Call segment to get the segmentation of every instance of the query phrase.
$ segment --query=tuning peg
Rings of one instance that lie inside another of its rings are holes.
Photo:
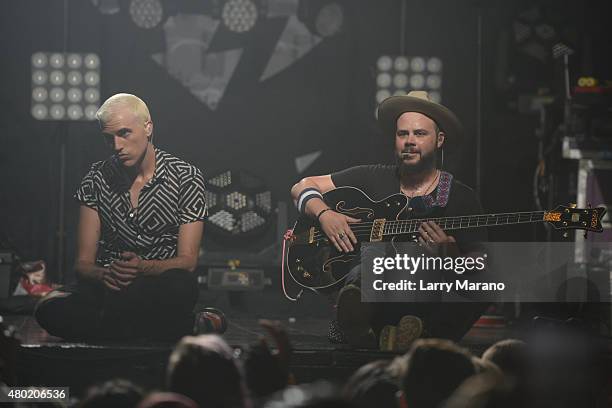
[[[569,206],[571,208],[576,208],[577,206],[577,204],[575,203],[570,203]]]
[[[568,238],[568,232],[565,232],[562,234],[563,238]]]

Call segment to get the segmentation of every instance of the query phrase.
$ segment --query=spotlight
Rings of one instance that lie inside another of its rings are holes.
[[[340,1],[328,0],[300,0],[297,12],[298,19],[304,23],[313,34],[322,37],[330,37],[342,31],[344,24],[344,8]]]
[[[329,3],[320,8],[315,18],[315,29],[316,33],[323,37],[329,37],[335,35],[342,27],[344,19],[344,13],[342,8],[338,3],[332,2],[334,3]]]
[[[78,69],[81,67],[83,59],[81,55],[72,53],[74,54],[69,54],[67,58],[67,64],[69,68],[74,69]]]
[[[97,111],[100,95],[99,89],[100,79],[99,69],[100,65],[99,57],[92,53],[84,54],[74,53],[36,52],[31,57],[32,74],[31,79],[31,116],[37,120],[95,120],[95,112]]]
[[[377,67],[379,71],[386,71],[390,70],[393,62],[390,56],[382,55],[384,56],[379,57],[377,61]]]
[[[162,4],[161,4],[160,0],[131,0],[129,10],[133,22],[139,27],[145,29],[152,29],[159,25],[163,18],[164,13]]]
[[[428,92],[431,99],[437,102],[441,102],[442,74],[442,62],[440,58],[436,57],[412,56],[396,56],[382,55],[376,60],[377,74],[376,79],[377,89],[375,97],[377,105],[385,99],[393,95],[404,95],[411,90],[424,90]]]
[[[555,41],[557,41],[559,36],[553,25],[549,20],[550,13],[541,6],[533,5],[517,15],[512,24],[512,29],[514,37],[514,41],[518,50],[522,53],[538,60],[542,63],[547,63],[551,56],[550,51]]]
[[[227,0],[223,5],[221,11],[221,19],[226,28],[235,33],[244,33],[253,29],[256,24],[260,14],[262,14],[260,8],[253,0]]]

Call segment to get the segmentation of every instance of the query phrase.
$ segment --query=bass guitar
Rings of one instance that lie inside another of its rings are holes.
[[[330,208],[337,212],[361,220],[349,225],[358,241],[354,251],[349,253],[339,252],[329,240],[318,223],[309,217],[303,216],[297,220],[287,240],[286,267],[293,280],[302,287],[315,290],[330,288],[342,281],[349,271],[354,258],[360,256],[360,243],[368,242],[417,241],[419,225],[427,221],[434,221],[445,231],[494,226],[543,222],[551,224],[556,230],[580,230],[598,232],[603,232],[601,220],[607,210],[603,207],[580,209],[574,205],[564,206],[560,205],[550,211],[521,212],[488,214],[430,218],[406,218],[405,214],[410,216],[409,199],[404,194],[396,194],[379,201],[372,200],[362,190],[352,187],[340,187],[324,194],[324,200]]]

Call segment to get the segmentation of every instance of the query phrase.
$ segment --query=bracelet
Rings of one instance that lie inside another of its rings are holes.
[[[333,210],[332,209],[328,207],[329,208],[326,208],[322,210],[317,214],[316,219],[318,223],[319,221],[319,220],[322,214],[326,212],[327,211]]]
[[[315,198],[319,198],[323,201],[323,196],[317,189],[313,188],[305,188],[300,194],[296,202],[297,209],[301,214],[305,214],[306,209],[306,205],[309,200]]]

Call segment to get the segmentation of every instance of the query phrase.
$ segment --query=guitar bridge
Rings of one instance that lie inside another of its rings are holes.
[[[375,220],[374,220],[371,232],[370,238],[370,242],[378,242],[382,241],[383,235],[383,231],[386,220],[384,219],[377,219]]]

